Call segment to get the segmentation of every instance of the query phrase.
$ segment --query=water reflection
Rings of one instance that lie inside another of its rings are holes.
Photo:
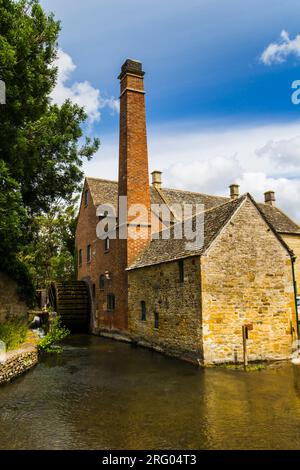
[[[191,449],[257,449],[300,448],[300,368],[287,363],[258,372],[250,373],[220,369],[199,370],[190,365],[141,349],[133,348],[129,345],[89,336],[75,336],[68,340],[63,356],[49,356],[33,370],[12,384],[0,388],[0,449],[139,449],[143,448],[172,449],[176,448]]]

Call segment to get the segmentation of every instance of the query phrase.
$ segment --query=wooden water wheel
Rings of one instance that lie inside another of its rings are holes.
[[[87,332],[89,328],[90,316],[90,311],[91,307],[89,289],[86,283],[82,281],[68,281],[70,282],[52,283],[49,292],[49,302],[52,307],[61,317],[63,324],[72,331],[81,332]]]

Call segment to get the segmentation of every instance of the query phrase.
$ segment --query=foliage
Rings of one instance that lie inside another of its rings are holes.
[[[60,341],[69,336],[70,332],[67,328],[62,325],[60,316],[56,316],[50,324],[49,330],[47,334],[44,338],[40,340],[38,347],[40,352],[53,353],[61,353],[63,349],[55,344]]]
[[[27,235],[27,224],[28,220],[27,213],[23,205],[20,186],[10,175],[7,167],[4,162],[0,159],[0,248],[1,270],[6,272],[14,278],[21,287],[20,292],[21,297],[27,300],[29,306],[33,300],[33,288],[29,272],[26,266],[21,260],[17,258],[17,253],[22,245],[26,243]]]
[[[75,265],[74,261],[75,243],[76,212],[75,199],[73,204],[65,207],[62,202],[58,200],[56,204],[53,204],[49,212],[41,214],[33,218],[32,224],[35,228],[32,241],[23,249],[19,255],[19,259],[23,261],[28,267],[33,280],[36,287],[44,287],[49,286],[52,281],[61,281],[75,279]]]
[[[90,158],[99,146],[99,141],[88,138],[83,146],[77,145],[82,136],[81,126],[87,116],[83,109],[67,100],[61,107],[51,103],[50,95],[56,83],[57,73],[55,62],[57,55],[57,44],[60,25],[51,14],[46,14],[37,0],[0,0],[0,78],[5,81],[7,90],[6,103],[1,109],[0,144],[0,153],[7,165],[13,178],[20,183],[24,203],[30,213],[37,213],[48,210],[58,197],[69,201],[73,194],[77,190],[82,179],[81,167],[84,158]]]
[[[69,214],[57,212],[58,200],[62,206],[72,206],[74,194],[78,191],[83,176],[82,169],[83,160],[91,158],[99,146],[99,139],[84,138],[82,127],[87,117],[84,109],[68,101],[59,106],[51,102],[51,95],[57,80],[57,70],[56,63],[60,25],[51,14],[46,14],[38,0],[0,0],[0,79],[6,83],[6,104],[1,106],[0,123],[0,243],[1,269],[8,273],[22,285],[28,299],[32,299],[32,284],[30,280],[30,273],[33,277],[36,285],[52,277],[56,279],[72,275],[72,263],[74,238],[69,229],[74,222]],[[60,232],[63,237],[61,243],[56,240]],[[42,244],[49,241],[43,254]],[[45,266],[47,256],[50,265]]]
[[[2,323],[0,323],[0,340],[4,342],[7,350],[13,350],[18,348],[25,340],[28,332],[28,328],[26,323],[23,319],[17,318],[19,319],[10,319],[6,320]]]

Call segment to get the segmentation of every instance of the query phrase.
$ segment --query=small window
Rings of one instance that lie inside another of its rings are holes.
[[[89,192],[88,190],[85,190],[84,195],[84,204],[86,208],[88,206]]]
[[[113,294],[109,294],[107,297],[107,311],[111,312],[115,310],[115,295]]]
[[[105,240],[105,251],[109,251],[110,247],[110,240],[108,236]]]
[[[179,268],[179,279],[180,283],[183,283],[184,281],[184,262],[183,260],[179,260],[178,264]]]
[[[154,312],[154,325],[155,329],[158,329],[159,327],[159,316],[158,312]]]
[[[78,261],[80,267],[82,264],[82,250],[80,249],[78,253]]]
[[[96,286],[97,285],[93,284],[92,289],[92,294],[94,300],[96,296]]]
[[[104,290],[105,286],[105,275],[103,274],[101,274],[99,278],[99,288],[102,290]]]
[[[87,248],[87,261],[88,263],[91,262],[92,256],[91,245],[88,245]]]
[[[146,303],[145,301],[141,301],[141,321],[146,321]]]

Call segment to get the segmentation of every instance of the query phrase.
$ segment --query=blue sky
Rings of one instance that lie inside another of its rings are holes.
[[[164,180],[168,185],[212,193],[227,194],[229,184],[235,181],[240,182],[242,191],[250,191],[260,200],[264,190],[275,189],[281,206],[300,221],[300,210],[295,200],[300,197],[300,107],[291,103],[291,83],[300,78],[300,43],[296,39],[300,31],[300,15],[299,2],[295,0],[175,0],[171,1],[145,0],[88,0],[84,2],[71,0],[43,0],[42,4],[49,11],[53,11],[62,24],[60,47],[76,66],[70,68],[57,95],[64,96],[73,85],[73,94],[83,94],[93,113],[88,129],[91,134],[99,136],[103,144],[94,161],[85,166],[86,173],[95,176],[113,178],[117,176],[118,115],[116,103],[119,87],[117,76],[121,65],[127,57],[141,60],[146,71],[145,82],[147,93],[147,114],[150,168],[159,166],[164,172]],[[97,97],[93,90],[101,94],[101,104],[97,106]],[[263,62],[262,55],[272,43],[276,46],[269,49]],[[285,30],[290,36],[280,35]]]

